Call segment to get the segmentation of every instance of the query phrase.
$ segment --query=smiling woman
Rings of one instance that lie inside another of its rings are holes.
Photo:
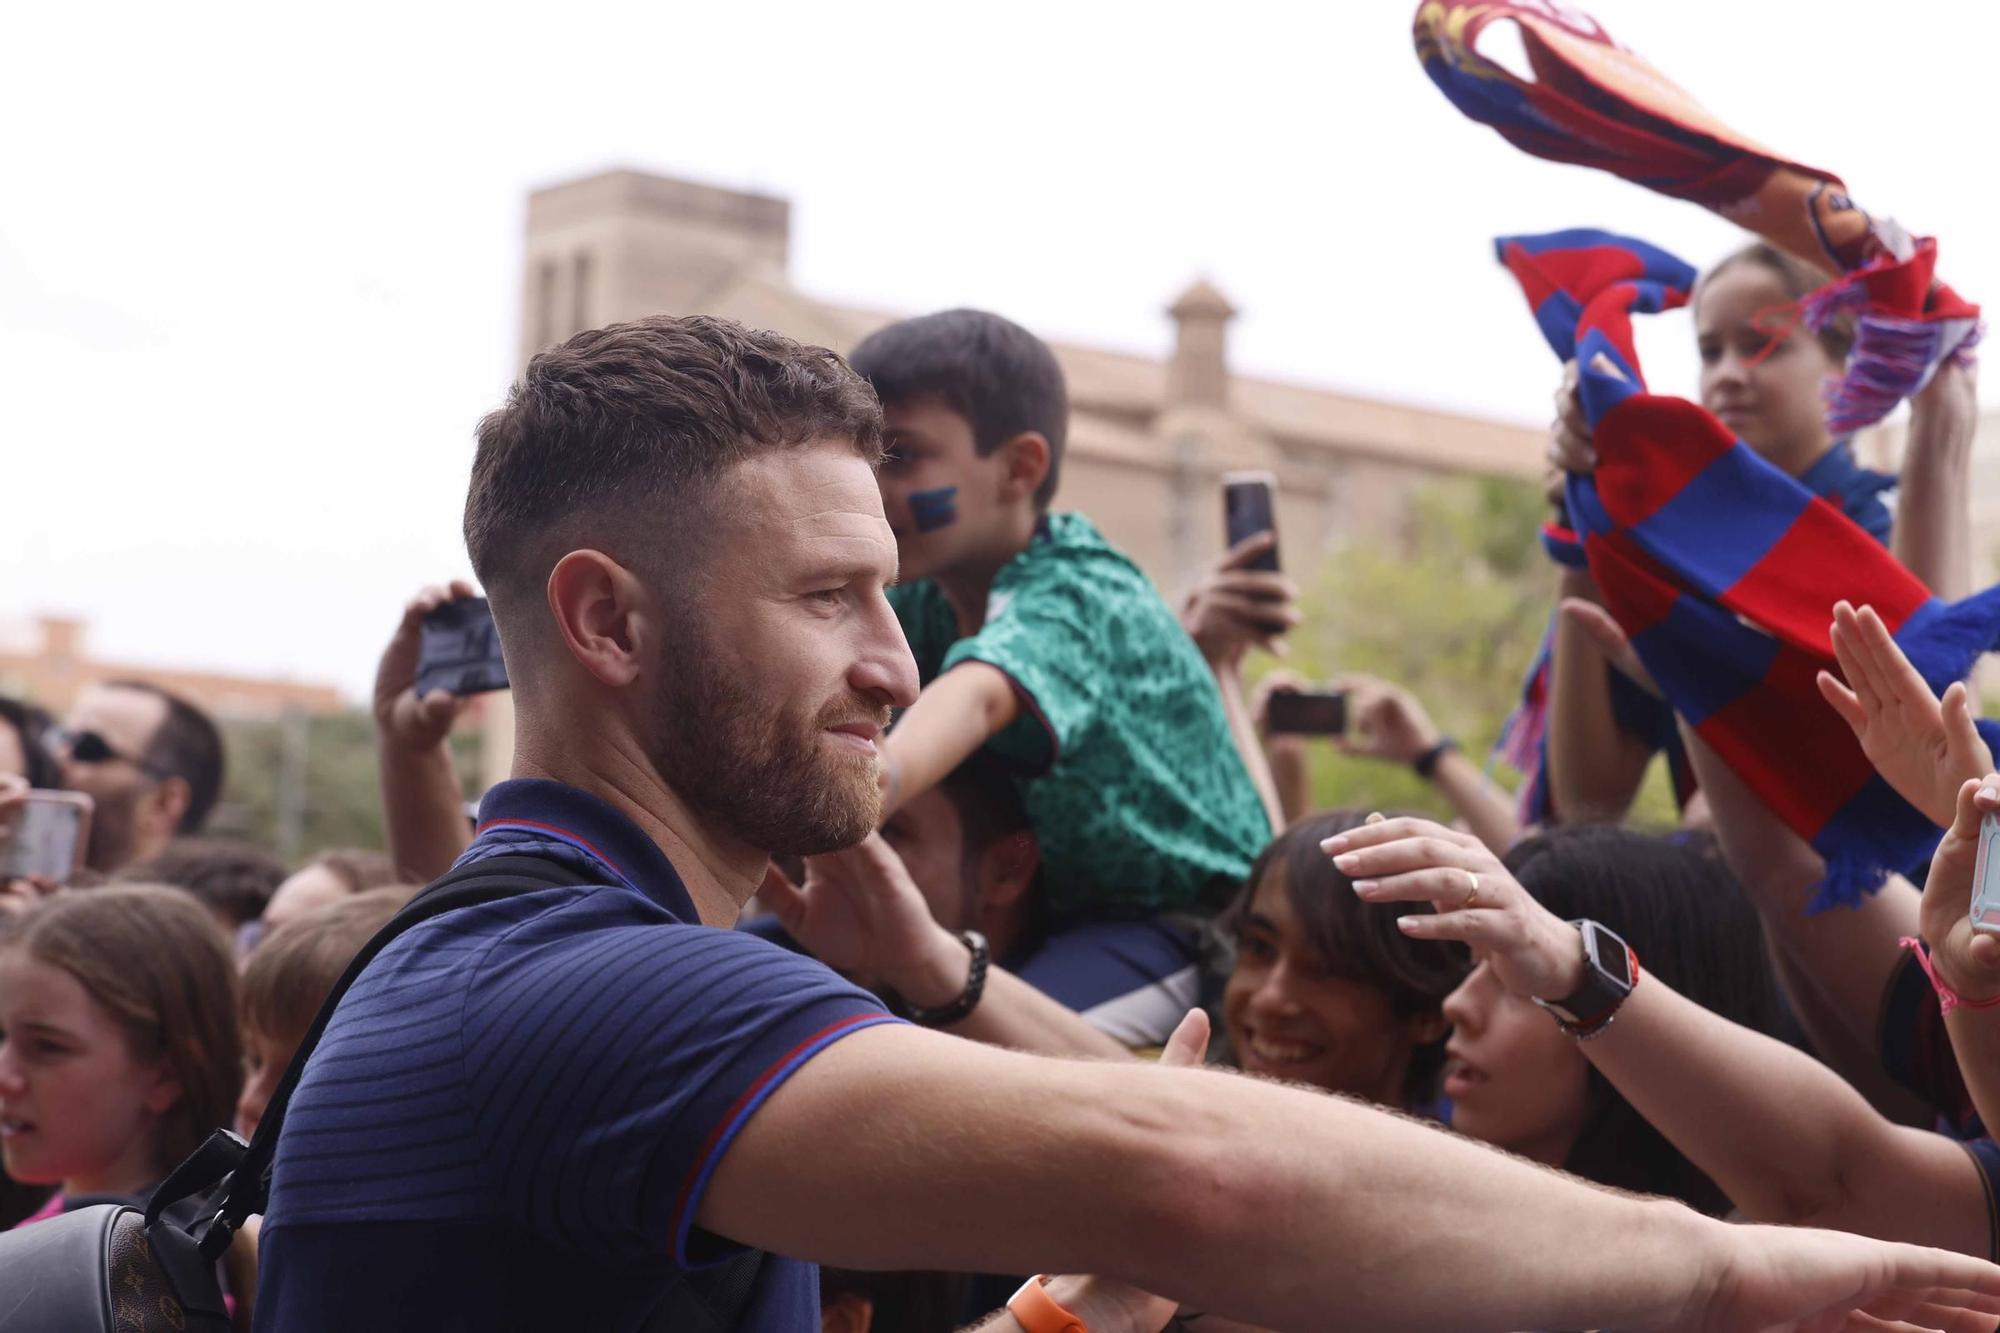
[[[1460,947],[1412,940],[1396,929],[1396,918],[1416,909],[1404,904],[1364,904],[1320,850],[1320,841],[1362,824],[1360,813],[1328,812],[1295,825],[1262,852],[1241,895],[1221,920],[1236,941],[1236,958],[1224,992],[1225,1029],[1236,1063],[1247,1072],[1285,1079],[1407,1110],[1422,1111],[1435,1101],[1446,1025],[1440,1006],[1464,976],[1469,963]]]

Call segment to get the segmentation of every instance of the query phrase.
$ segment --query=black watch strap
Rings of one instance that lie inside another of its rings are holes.
[[[1639,980],[1640,971],[1636,954],[1620,936],[1595,921],[1585,919],[1570,922],[1579,932],[1585,967],[1581,984],[1573,994],[1553,1000],[1536,997],[1534,1002],[1550,1013],[1561,1030],[1574,1037],[1585,1038],[1595,1035],[1610,1023]]]
[[[908,1006],[908,1016],[911,1021],[926,1027],[946,1027],[962,1021],[976,1009],[983,995],[990,959],[988,942],[983,934],[975,930],[955,932],[972,955],[965,988],[956,999],[945,1005],[929,1009]]]
[[[1447,754],[1460,749],[1460,743],[1454,738],[1445,736],[1417,757],[1412,763],[1412,767],[1418,776],[1428,781],[1434,777],[1437,767]]]

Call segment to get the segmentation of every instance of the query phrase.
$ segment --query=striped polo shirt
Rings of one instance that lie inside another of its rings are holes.
[[[261,1247],[258,1330],[639,1329],[673,1290],[750,1283],[741,1329],[802,1333],[819,1328],[814,1266],[771,1256],[750,1265],[742,1248],[694,1225],[708,1180],[741,1126],[788,1076],[842,1035],[891,1020],[878,1001],[815,962],[738,931],[704,927],[667,857],[631,822],[600,799],[555,782],[516,779],[489,792],[467,861],[508,852],[560,859],[591,881],[460,909],[413,928],[383,952],[342,1000],[299,1085],[281,1138]]]

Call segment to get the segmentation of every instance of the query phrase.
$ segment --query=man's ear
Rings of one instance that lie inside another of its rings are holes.
[[[556,563],[546,585],[547,602],[562,642],[572,658],[601,683],[615,688],[631,684],[643,667],[652,625],[652,600],[639,577],[604,553],[588,549],[569,552]]]
[[[979,859],[979,902],[989,907],[1011,907],[1022,901],[1033,888],[1040,862],[1038,841],[1030,830],[1022,829],[999,839],[982,853]]]
[[[1052,449],[1047,439],[1039,432],[1030,431],[1019,434],[1003,442],[996,452],[1001,456],[1003,467],[1002,498],[1011,501],[1033,496],[1047,479],[1052,463]]]
[[[192,799],[191,786],[185,778],[172,776],[157,781],[148,795],[146,803],[149,822],[169,836],[176,834]]]

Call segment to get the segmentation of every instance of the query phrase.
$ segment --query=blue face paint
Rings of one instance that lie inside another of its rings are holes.
[[[957,517],[956,500],[957,486],[946,486],[912,493],[908,498],[913,521],[919,533],[928,533],[954,524]]]

